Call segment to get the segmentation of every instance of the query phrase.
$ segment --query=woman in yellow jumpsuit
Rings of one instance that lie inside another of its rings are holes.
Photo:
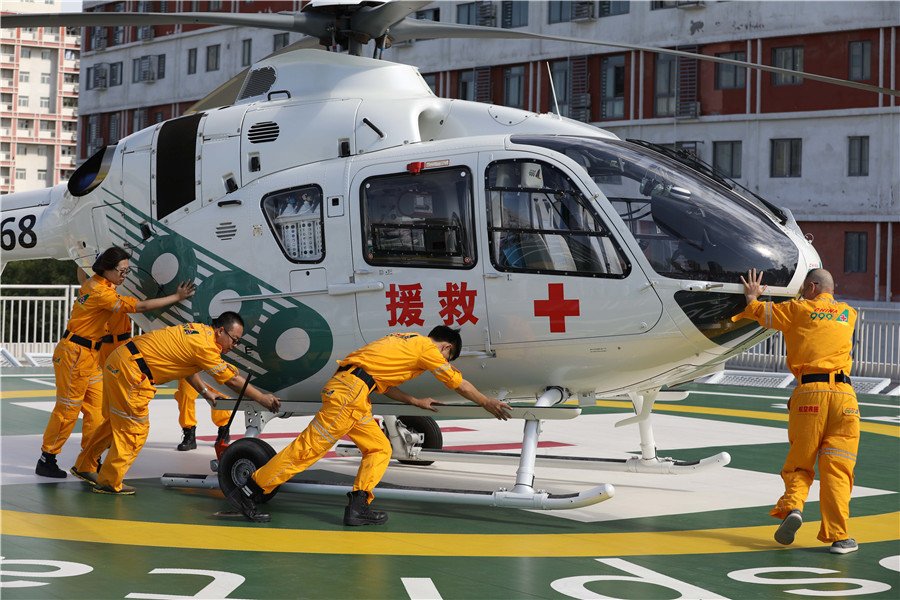
[[[117,323],[128,320],[127,314],[163,308],[193,295],[195,286],[188,282],[180,284],[176,292],[166,297],[140,301],[135,298],[118,294],[115,288],[123,283],[130,269],[128,252],[114,245],[99,255],[92,268],[95,274],[84,282],[80,289],[63,337],[56,346],[53,356],[54,371],[56,382],[56,402],[43,436],[42,453],[35,470],[37,475],[56,478],[65,478],[67,473],[58,467],[56,458],[72,431],[80,412],[85,412],[83,440],[87,438],[101,420],[97,395],[93,394],[85,401],[89,383],[100,374],[100,352],[110,319]]]
[[[849,505],[859,442],[859,410],[856,395],[850,381],[852,336],[858,314],[852,307],[833,298],[834,284],[831,274],[823,269],[814,269],[807,274],[802,289],[803,299],[775,304],[756,300],[768,286],[761,285],[762,274],[753,269],[743,281],[747,308],[733,319],[750,318],[764,327],[781,331],[785,340],[787,365],[799,383],[788,402],[789,414],[788,433],[790,448],[781,473],[786,490],[769,515],[783,520],[775,534],[775,541],[785,545],[792,544],[796,532],[802,524],[802,511],[818,465],[820,480],[820,509],[822,517],[818,540],[831,544],[830,553],[843,554],[857,550],[858,545],[848,534]]]
[[[338,362],[339,368],[321,391],[322,407],[305,430],[298,437],[251,476],[245,485],[237,487],[227,498],[230,504],[242,512],[247,519],[257,522],[270,521],[271,515],[257,511],[256,504],[263,496],[317,461],[345,434],[359,447],[363,456],[344,516],[344,525],[382,524],[388,519],[386,513],[370,510],[368,505],[374,497],[373,490],[383,476],[392,453],[391,444],[375,420],[371,410],[370,394],[376,390],[394,400],[435,411],[434,405],[439,403],[430,398],[420,399],[409,395],[395,387],[416,377],[427,370],[448,387],[467,399],[478,404],[499,419],[509,419],[508,406],[497,399],[484,396],[449,363],[460,355],[461,339],[458,331],[445,326],[437,326],[426,337],[416,333],[393,333],[367,345]]]

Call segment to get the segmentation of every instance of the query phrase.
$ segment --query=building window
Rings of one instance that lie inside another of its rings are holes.
[[[187,65],[187,74],[195,74],[197,71],[197,48],[192,48],[188,50]]]
[[[771,140],[771,159],[770,176],[774,178],[787,177],[801,177],[801,163],[802,139],[792,138],[794,139],[775,139]]]
[[[673,8],[677,8],[678,0],[652,0],[650,8],[652,10],[656,10]]]
[[[289,33],[285,33],[273,34],[273,51],[276,51],[287,46],[289,43]]]
[[[459,72],[458,89],[458,98],[464,100],[475,101],[475,70],[468,70]]]
[[[27,156],[28,154],[28,145],[24,144],[18,144],[17,143],[16,148],[18,155],[23,156]]]
[[[524,66],[507,67],[503,69],[503,105],[515,108],[522,108],[524,104]]]
[[[145,128],[148,124],[148,113],[147,109],[135,109],[133,113],[133,119],[132,128],[133,132],[139,131]]]
[[[218,11],[222,9],[222,1],[220,0],[211,0],[209,3],[209,10],[212,11]]]
[[[869,80],[871,76],[870,72],[871,58],[871,42],[867,40],[850,42],[849,47],[850,62],[849,69],[849,79],[855,81],[862,81]]]
[[[735,65],[719,63],[716,63],[715,80],[715,89],[743,89],[746,85],[745,79],[746,75],[746,69]],[[740,61],[746,61],[746,53],[742,51],[737,52],[717,53],[716,56],[722,58]]]
[[[549,17],[548,21],[550,24],[570,21],[572,13],[572,1],[568,0],[551,0],[549,3]]]
[[[555,101],[552,105],[553,109],[558,107],[559,116],[570,117],[570,96],[569,92],[570,88],[570,65],[568,60],[561,60],[550,63],[550,67],[552,82],[552,86],[551,93],[555,93]]]
[[[20,49],[20,58],[23,59],[31,58],[31,49],[29,48],[24,48],[24,47]]]
[[[241,66],[246,67],[250,65],[252,61],[252,39],[246,39],[242,41],[242,53]]]
[[[50,73],[42,73],[40,82],[43,84],[50,84],[51,82],[51,77]]]
[[[15,179],[18,180],[25,180],[27,177],[26,169],[22,168],[16,168],[15,171]]]
[[[29,83],[30,81],[30,73],[26,71],[20,71],[19,75],[19,79],[18,77],[20,83]]]
[[[123,62],[118,62],[110,64],[110,86],[115,86],[122,85],[122,80]]]
[[[37,180],[40,181],[46,181],[47,179],[47,170],[45,169],[38,169],[37,172]]]
[[[867,232],[845,232],[845,264],[844,269],[845,273],[865,273],[867,270]]]
[[[44,60],[50,60],[51,58],[51,51],[46,49],[41,51],[41,58]]]
[[[723,176],[735,179],[741,177],[742,149],[742,141],[723,141],[721,142],[713,142],[713,166],[716,171]]]
[[[773,66],[781,68],[799,71],[803,71],[803,47],[799,46],[791,47],[777,48],[773,49],[772,60]],[[773,73],[772,83],[777,86],[784,85],[797,85],[803,82],[801,77],[787,74]]]
[[[120,130],[120,116],[118,112],[109,114],[109,143],[114,144],[118,142],[119,138]]]
[[[219,70],[220,64],[220,44],[206,46],[206,70],[207,72]]]
[[[528,14],[529,2],[517,0],[516,1],[504,0],[502,3],[502,9],[501,24],[503,28],[513,28],[527,26],[528,22]]]
[[[849,138],[849,154],[848,176],[869,176],[869,171],[868,165],[869,159],[869,136],[853,136]]]
[[[668,54],[658,54],[656,58],[656,62],[654,96],[654,116],[660,117],[667,116],[673,116],[675,112],[676,97],[675,90],[677,80],[676,73],[676,57]]]
[[[602,96],[601,107],[601,119],[619,119],[624,118],[625,70],[625,59],[623,55],[604,57],[601,63],[601,92]]]
[[[49,153],[48,150],[49,150],[48,146],[42,145],[38,145],[37,150],[38,156],[46,157]]]
[[[17,129],[24,130],[31,130],[33,126],[32,120],[28,119],[17,119]]]
[[[50,101],[49,97],[41,97],[40,100],[40,108],[47,109],[51,108],[50,107]]]
[[[630,2],[627,0],[609,0],[605,1],[601,0],[599,3],[599,16],[601,17],[612,16],[622,14],[628,14],[630,9],[629,8]]]
[[[20,95],[18,98],[18,106],[21,108],[25,108],[29,106],[30,101],[28,96],[24,96]]]
[[[477,25],[477,10],[475,1],[458,5],[457,8],[457,23],[462,24],[473,25]]]
[[[437,74],[428,74],[422,76],[424,80],[429,87],[433,93],[437,94]]]
[[[415,12],[415,18],[419,20],[440,21],[440,8],[432,8],[419,11]]]

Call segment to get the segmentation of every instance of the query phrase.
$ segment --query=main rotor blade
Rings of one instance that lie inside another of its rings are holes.
[[[435,22],[407,18],[390,29],[388,36],[394,42],[415,39],[464,38],[497,39],[535,39],[566,42],[665,54],[732,65],[771,72],[884,94],[900,96],[900,91],[858,82],[760,64],[670,49],[637,45],[618,42],[600,41],[533,33],[488,27]]]
[[[350,29],[354,32],[363,34],[373,38],[378,38],[385,34],[392,25],[401,21],[417,10],[432,3],[430,0],[420,1],[413,1],[399,0],[385,3],[374,7],[368,6],[362,7],[353,14],[350,20]]]
[[[92,12],[88,13],[48,13],[26,14],[5,14],[0,21],[0,27],[6,28],[60,26],[65,27],[117,26],[135,26],[193,24],[243,26],[301,33],[319,38],[330,36],[328,29],[334,20],[326,16],[317,14],[218,13],[203,13],[195,12],[177,13]]]

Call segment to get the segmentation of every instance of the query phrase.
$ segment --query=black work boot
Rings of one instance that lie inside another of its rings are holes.
[[[217,445],[222,440],[226,445],[230,444],[230,432],[228,426],[218,426],[218,432],[216,442]]]
[[[344,520],[344,525],[350,526],[371,525],[383,524],[387,521],[388,517],[387,513],[378,511],[372,511],[369,506],[368,499],[368,493],[364,490],[358,490],[346,493],[349,499],[348,505],[345,509]]]
[[[260,512],[257,507],[257,503],[262,500],[263,490],[250,478],[247,483],[234,489],[226,498],[230,505],[242,513],[246,519],[255,522],[268,522],[272,519],[269,513]]]
[[[195,449],[197,448],[196,439],[196,425],[189,428],[183,428],[183,441],[175,448],[179,451],[185,451]]]
[[[66,478],[68,474],[57,466],[56,455],[41,451],[43,452],[36,466],[35,473],[40,476],[54,478]]]

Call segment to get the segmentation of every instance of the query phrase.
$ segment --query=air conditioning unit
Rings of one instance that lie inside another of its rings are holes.
[[[572,3],[572,13],[571,20],[577,22],[586,22],[595,20],[594,7],[594,1],[578,1]]]
[[[705,2],[702,0],[680,0],[676,2],[676,7],[679,9],[691,10],[696,9],[700,9],[705,7]]]
[[[145,82],[153,82],[157,79],[158,61],[158,56],[146,56],[141,59],[140,81]]]
[[[95,65],[92,70],[93,75],[91,84],[93,89],[106,89],[108,84],[108,70],[106,65]]]
[[[155,36],[155,32],[152,26],[140,26],[139,37],[140,41],[149,41],[153,40]]]

